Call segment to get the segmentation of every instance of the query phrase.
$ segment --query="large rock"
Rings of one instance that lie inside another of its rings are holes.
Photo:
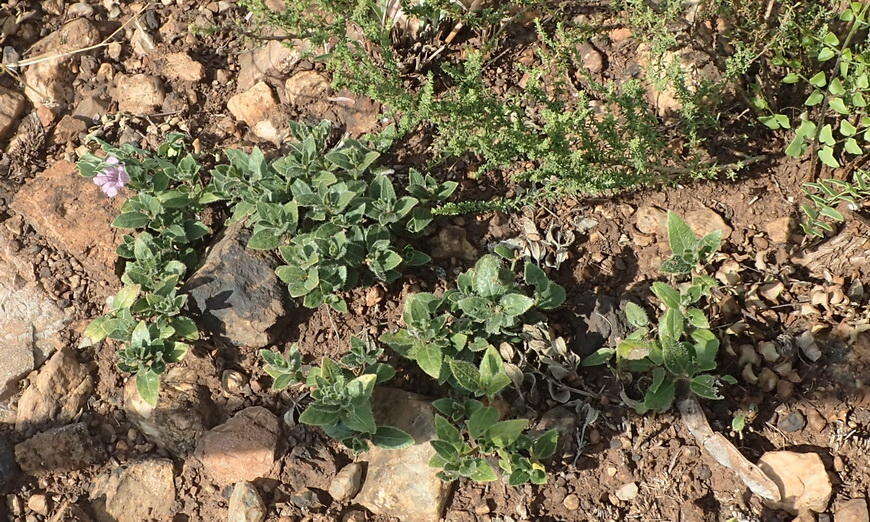
[[[47,355],[55,349],[54,337],[70,319],[55,304],[42,289],[36,280],[32,265],[26,260],[16,254],[9,239],[0,233],[0,398],[8,396],[19,379],[44,361]]]
[[[102,278],[113,284],[119,283],[114,269],[117,258],[116,249],[122,240],[123,231],[109,226],[119,212],[124,198],[106,198],[95,184],[78,174],[74,164],[66,161],[59,161],[37,176],[18,191],[11,205],[12,209],[20,213],[33,228],[58,248],[68,253],[81,263],[92,277]]]
[[[162,105],[166,97],[166,93],[162,83],[158,77],[141,74],[132,75],[118,74],[115,80],[115,86],[113,92],[113,97],[118,103],[118,110],[140,116],[149,115]]]
[[[77,423],[64,426],[40,433],[20,443],[15,446],[15,458],[22,471],[33,474],[69,471],[79,469],[100,462],[105,456],[103,448],[95,437],[90,434],[85,423]]]
[[[158,446],[182,458],[193,451],[197,439],[215,424],[215,414],[207,388],[197,383],[196,378],[184,366],[174,366],[161,378],[161,387],[157,405],[153,406],[141,398],[136,388],[135,379],[130,379],[124,389],[124,408],[130,421],[134,423],[146,438]]]
[[[286,288],[273,272],[277,265],[272,259],[245,248],[250,235],[248,231],[237,225],[230,228],[208,254],[203,265],[191,278],[186,287],[191,300],[201,313],[201,325],[215,334],[224,337],[234,344],[258,348],[269,344],[274,338],[274,331],[279,320],[286,315]]]
[[[80,59],[81,54],[66,55],[68,53],[97,44],[100,40],[100,33],[91,22],[82,17],[69,22],[40,40],[29,49],[28,56],[51,57],[51,59],[26,67],[24,73],[25,94],[35,106],[51,106],[70,103],[74,97],[73,81],[74,75],[71,64]]]
[[[777,509],[782,509],[796,514],[808,511],[824,512],[832,494],[832,485],[822,460],[818,454],[812,453],[798,453],[790,451],[772,451],[766,453],[759,459],[758,466],[778,485],[781,495],[781,501],[770,504]]]
[[[248,482],[240,482],[234,487],[228,503],[228,509],[227,522],[261,522],[265,519],[266,513],[266,507],[255,486]]]
[[[89,369],[78,361],[75,350],[65,345],[51,357],[19,399],[17,413],[16,430],[25,431],[37,428],[42,429],[53,424],[65,424],[71,422],[79,411],[85,404],[93,389],[93,381]]]
[[[120,467],[96,479],[91,487],[90,496],[93,508],[98,520],[117,522],[138,522],[146,520],[169,520],[173,513],[176,496],[173,465],[170,459],[153,459],[134,463],[126,467]]]
[[[280,427],[278,418],[263,407],[249,407],[239,412],[226,422],[214,428],[205,434],[198,440],[194,455],[202,464],[206,472],[216,483],[224,485],[244,481],[252,481],[270,474],[274,465]]]
[[[280,78],[286,76],[299,61],[305,49],[305,44],[300,40],[295,40],[284,43],[276,40],[272,40],[260,48],[240,54],[238,58],[240,69],[237,81],[237,86],[240,91],[247,90],[260,81],[269,77]]]
[[[429,402],[417,395],[390,388],[378,388],[375,393],[376,417],[378,424],[395,426],[408,432],[415,440],[415,445],[399,450],[387,450],[374,447],[360,458],[369,462],[363,489],[353,500],[378,515],[396,517],[403,521],[414,522],[437,522],[441,516],[452,485],[437,478],[438,469],[428,466],[429,461],[436,453],[429,442],[435,438],[434,419],[434,409]]]
[[[23,95],[15,91],[0,87],[0,138],[5,137],[18,120],[24,110],[26,102]]]

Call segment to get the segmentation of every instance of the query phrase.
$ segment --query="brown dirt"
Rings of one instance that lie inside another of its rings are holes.
[[[870,360],[870,340],[867,333],[848,343],[849,328],[870,320],[867,295],[846,306],[819,306],[818,313],[805,314],[801,304],[811,302],[813,291],[844,289],[857,280],[870,285],[868,266],[846,266],[840,273],[810,272],[791,261],[810,245],[798,234],[784,244],[774,244],[765,231],[765,225],[788,214],[798,219],[797,205],[808,164],[776,157],[730,179],[646,189],[609,198],[567,199],[512,215],[492,214],[439,219],[438,226],[459,225],[480,252],[491,242],[523,234],[519,217],[530,217],[542,230],[551,225],[571,227],[581,218],[593,218],[599,224],[580,236],[554,278],[568,289],[568,303],[555,316],[556,329],[571,342],[578,327],[577,317],[590,313],[595,295],[646,297],[668,247],[662,234],[644,234],[635,227],[639,209],[655,207],[686,215],[705,208],[718,214],[733,230],[711,272],[727,261],[738,262],[743,280],[734,292],[742,311],[730,316],[721,308],[715,326],[723,328],[743,319],[747,327],[719,357],[723,370],[739,376],[736,346],[815,330],[825,357],[814,364],[797,356],[792,360],[798,380],[790,393],[766,393],[744,382],[729,389],[725,401],[706,404],[712,428],[728,435],[751,461],[772,448],[819,452],[834,480],[835,500],[866,496],[870,482],[867,453],[870,448],[870,399],[864,385]],[[607,369],[583,369],[578,386],[589,394],[581,399],[601,414],[554,462],[549,485],[513,488],[460,483],[447,509],[447,520],[615,520],[789,520],[788,516],[768,510],[725,469],[701,451],[675,414],[639,417],[619,402],[621,384]],[[182,129],[198,139],[203,150],[240,143],[249,146],[243,123],[238,125],[226,111],[226,100],[236,92],[232,85],[218,80],[218,70],[233,78],[239,52],[252,44],[231,29],[243,14],[240,7],[212,15],[213,31],[194,35],[187,28],[199,19],[199,3],[181,0],[170,6],[158,5],[152,9],[161,24],[175,19],[180,31],[145,58],[135,57],[126,38],[118,61],[101,51],[86,57],[95,67],[106,62],[115,72],[159,74],[164,53],[184,51],[205,66],[206,80],[195,85],[179,81],[165,82],[173,101],[156,115],[124,119],[106,118],[92,130],[108,138],[135,137],[146,147],[155,146],[165,132]],[[19,128],[20,146],[0,155],[0,213],[24,256],[30,259],[45,288],[79,320],[66,335],[74,343],[88,318],[96,317],[110,288],[83,268],[79,262],[24,224],[19,227],[9,204],[16,193],[53,160],[73,159],[80,135],[56,146],[44,138],[52,131],[33,118]],[[440,260],[382,289],[382,298],[372,306],[367,305],[367,288],[349,294],[350,315],[297,309],[284,336],[287,345],[297,342],[307,361],[342,355],[352,334],[379,334],[396,326],[406,294],[438,287],[469,264],[463,260]],[[338,520],[347,507],[334,504],[306,516],[287,499],[302,486],[325,491],[332,474],[351,458],[318,430],[299,426],[289,430],[278,477],[260,484],[272,520]],[[272,394],[254,349],[231,350],[203,343],[186,362],[210,389],[223,420],[246,406],[263,405],[281,417],[296,397]],[[97,364],[97,390],[80,418],[96,430],[116,461],[125,462],[160,452],[133,431],[121,408],[121,391],[125,377],[114,366],[113,346],[84,350],[83,357]],[[183,459],[178,459],[178,520],[217,520],[225,518],[227,494]],[[54,473],[42,478],[21,477],[3,491],[26,499],[36,490],[48,492],[56,502],[85,502],[91,478],[114,466],[111,462],[79,472]],[[502,172],[471,180],[462,173],[470,166],[462,161],[443,166],[442,173],[460,179],[463,193],[483,197],[511,195]],[[24,50],[65,18],[40,11],[4,44]],[[633,71],[633,44],[627,41],[599,46],[609,64],[604,75],[613,79]],[[411,391],[436,395],[440,390],[405,361],[389,356],[402,375],[393,385]],[[235,369],[251,377],[250,389],[238,395],[222,391],[219,377],[224,369]],[[786,289],[776,304],[754,305],[748,291],[779,280]],[[788,434],[777,423],[793,411],[820,417],[824,422]],[[742,438],[729,431],[733,413],[754,403],[758,410]],[[398,164],[418,163],[429,142],[424,138],[414,138],[394,160]],[[113,82],[91,78],[76,83],[78,100],[87,92],[105,93]],[[517,413],[538,415],[557,405],[543,393]],[[614,491],[633,481],[641,490],[634,501],[619,501]],[[0,433],[14,443],[22,437],[6,425]],[[576,494],[579,506],[569,511],[563,500]],[[83,280],[74,290],[68,282],[73,273]],[[305,107],[283,107],[288,114],[305,113]],[[10,77],[0,77],[0,85],[15,87]],[[105,9],[97,7],[97,17],[105,19]],[[14,7],[0,7],[0,18]],[[868,234],[868,228],[857,226],[857,234]],[[571,346],[585,356],[586,346]]]

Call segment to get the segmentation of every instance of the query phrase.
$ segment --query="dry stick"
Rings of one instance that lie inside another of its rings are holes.
[[[869,2],[862,7],[862,11],[856,15],[851,24],[850,29],[837,57],[832,70],[834,76],[838,72],[843,53],[848,47],[858,28],[858,22],[866,16],[867,11],[870,6]],[[813,164],[807,181],[815,181],[821,172],[818,155],[818,140],[813,140],[811,153]],[[819,106],[821,115],[816,123],[816,132],[819,133],[825,121],[827,111],[825,106],[828,100],[830,89],[826,88]]]
[[[448,45],[453,41],[464,26],[463,20],[459,20],[456,24],[450,34],[446,37],[442,46],[426,59],[423,65],[427,65],[430,63],[445,50]],[[468,9],[467,14],[472,14],[480,10],[485,0],[474,0]]]

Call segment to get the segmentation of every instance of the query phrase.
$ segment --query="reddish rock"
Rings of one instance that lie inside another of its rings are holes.
[[[91,22],[83,18],[79,18],[67,23],[57,30],[40,40],[29,49],[28,56],[40,56],[57,57],[24,68],[25,94],[35,106],[71,103],[74,97],[72,63],[80,59],[81,54],[67,55],[67,53],[97,44],[101,39],[99,31]]]
[[[32,370],[46,358],[55,348],[54,337],[70,319],[55,304],[44,291],[36,280],[33,267],[29,261],[16,254],[9,239],[0,233],[0,397],[10,394],[17,380]]]
[[[115,250],[122,240],[123,232],[110,226],[123,202],[121,197],[109,199],[101,193],[96,185],[78,174],[74,164],[66,161],[59,161],[25,185],[16,195],[11,205],[12,209],[23,215],[26,221],[58,248],[70,254],[88,269],[90,276],[102,278],[111,283],[117,283],[114,268],[117,257]]]
[[[244,481],[252,481],[270,474],[275,463],[275,456],[280,428],[278,419],[264,407],[249,407],[239,412],[229,420],[206,433],[198,440],[194,455],[201,462],[207,473],[216,483],[224,485]]]
[[[136,74],[132,75],[118,74],[116,77],[113,97],[118,103],[118,110],[122,112],[128,112],[135,115],[146,115],[150,114],[163,104],[166,96],[164,88],[159,78],[143,74]]]
[[[26,102],[25,97],[21,94],[12,90],[0,86],[0,138],[5,137],[13,127],[24,110]]]
[[[73,349],[65,346],[54,354],[39,372],[19,399],[17,411],[16,429],[22,431],[36,427],[43,428],[53,423],[64,424],[71,422],[85,404],[93,389],[93,380],[87,367],[79,362]]]
[[[60,144],[69,142],[74,140],[81,134],[87,131],[87,124],[83,120],[70,115],[64,115],[55,128],[53,138],[56,143]]]
[[[32,474],[45,473],[54,473],[79,469],[99,462],[105,458],[104,451],[97,438],[90,434],[85,423],[80,422],[40,433],[15,446],[15,459],[23,472]]]
[[[203,80],[204,76],[204,69],[203,65],[193,59],[186,53],[181,52],[176,53],[170,53],[163,57],[164,63],[163,75],[167,78],[191,82],[199,82]]]
[[[151,459],[133,463],[128,466],[117,468],[105,475],[98,477],[91,486],[90,499],[94,501],[92,505],[98,520],[110,520],[118,522],[137,522],[147,520],[171,520],[176,499],[175,476],[173,462],[168,459]]]
[[[227,104],[228,109],[237,120],[244,122],[253,128],[260,122],[268,119],[270,115],[274,112],[278,105],[277,101],[272,90],[266,83],[261,81],[249,89],[230,98]]]

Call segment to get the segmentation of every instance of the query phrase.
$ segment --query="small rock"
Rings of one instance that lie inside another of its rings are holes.
[[[592,312],[580,318],[576,334],[579,345],[584,347],[584,353],[591,353],[604,346],[614,346],[623,340],[633,329],[622,311],[627,301],[610,296],[602,295],[595,298]]]
[[[36,107],[61,105],[71,102],[74,98],[73,79],[74,75],[71,63],[79,63],[82,53],[66,54],[98,44],[101,38],[99,30],[86,18],[78,18],[67,23],[34,44],[28,51],[28,56],[64,56],[61,58],[44,61],[27,67],[24,71],[25,94]]]
[[[722,239],[725,240],[729,238],[732,232],[732,228],[727,224],[719,214],[707,207],[702,207],[701,209],[692,211],[686,214],[685,219],[686,223],[690,226],[696,235],[703,237],[717,230],[722,231]]]
[[[55,473],[65,471],[76,470],[101,461],[104,457],[103,448],[99,444],[96,438],[90,434],[85,423],[77,423],[64,426],[40,433],[20,443],[15,446],[15,455],[17,463],[24,472],[33,474],[47,472]]]
[[[116,61],[119,60],[123,47],[120,42],[112,42],[107,46],[106,50],[107,56],[111,59]]]
[[[304,488],[290,496],[290,501],[296,506],[305,510],[311,510],[316,509],[322,506],[320,500],[315,492],[308,488]]]
[[[181,52],[167,54],[163,57],[164,63],[163,76],[167,78],[196,83],[202,81],[205,75],[203,65],[192,58],[187,53]]]
[[[93,381],[88,368],[79,362],[73,349],[65,345],[52,356],[32,381],[19,400],[16,421],[16,430],[21,431],[48,427],[54,424],[65,424],[71,422],[85,405],[93,390]]]
[[[764,227],[765,232],[773,243],[784,244],[788,242],[794,225],[794,219],[790,216],[786,216],[767,223]]]
[[[777,425],[779,429],[785,432],[796,432],[802,430],[806,424],[806,421],[803,415],[799,411],[794,411],[779,420]]]
[[[445,259],[454,258],[472,261],[478,258],[477,250],[474,247],[467,239],[465,229],[457,226],[447,226],[440,229],[437,235],[432,242],[432,256],[436,259]]]
[[[340,470],[331,481],[328,492],[333,499],[339,502],[343,502],[352,499],[360,490],[362,483],[362,477],[364,469],[364,465],[360,463],[351,463]]]
[[[67,16],[71,18],[90,18],[94,12],[94,8],[85,2],[77,2],[68,7],[66,11]]]
[[[184,457],[192,451],[198,438],[214,425],[216,415],[206,387],[199,385],[191,371],[183,366],[173,366],[162,376],[160,392],[157,405],[153,406],[141,398],[136,388],[135,379],[130,379],[124,387],[124,409],[129,419],[149,441],[177,456]]]
[[[822,357],[822,353],[817,344],[811,331],[807,330],[800,335],[796,340],[796,342],[804,355],[812,362],[816,362]]]
[[[279,320],[287,316],[287,287],[279,280],[274,271],[277,265],[273,259],[246,248],[250,235],[249,231],[238,225],[229,228],[208,253],[201,268],[191,277],[186,286],[191,302],[202,316],[201,324],[204,328],[236,345],[260,348],[270,343],[274,339]]]
[[[149,115],[164,103],[166,94],[161,81],[157,77],[144,74],[136,74],[132,75],[118,74],[115,79],[115,86],[113,90],[113,97],[118,103],[118,111],[127,112],[139,116]]]
[[[156,45],[152,36],[137,20],[134,24],[136,28],[133,33],[131,40],[131,45],[134,52],[137,56],[145,56],[152,53],[156,49]]]
[[[269,475],[274,465],[280,427],[277,417],[263,407],[249,407],[237,413],[225,423],[217,426],[199,438],[194,454],[214,481],[222,485],[245,481],[250,481]]]
[[[257,490],[250,482],[239,482],[235,486],[230,497],[227,519],[228,522],[262,522],[266,516],[266,507]]]
[[[767,362],[775,362],[780,356],[775,343],[769,341],[759,342],[758,346],[757,353],[761,355]]]
[[[255,50],[242,53],[238,58],[239,69],[238,78],[238,89],[243,91],[250,88],[260,81],[268,77],[282,78],[286,76],[299,61],[307,46],[304,42],[297,40],[289,41],[286,45],[280,41],[273,40]]]
[[[53,138],[55,143],[62,144],[73,141],[81,134],[87,131],[87,125],[83,120],[70,115],[64,115],[58,123],[54,130]]]
[[[40,515],[47,516],[50,510],[50,502],[45,494],[34,494],[27,500],[27,508]]]
[[[441,481],[437,476],[438,470],[429,466],[428,462],[435,453],[429,441],[435,439],[434,422],[434,408],[420,396],[380,386],[375,391],[373,403],[376,408],[375,416],[379,425],[390,425],[404,430],[414,438],[416,444],[400,450],[387,450],[374,447],[360,458],[368,461],[368,469],[362,489],[354,501],[375,514],[394,517],[407,522],[439,522],[451,489],[451,484]]]
[[[640,233],[651,235],[665,236],[667,232],[667,212],[658,208],[650,206],[640,206],[635,214],[635,226]]]
[[[242,391],[247,381],[247,379],[243,373],[235,370],[223,370],[221,377],[221,385],[224,392],[231,394],[238,394]]]
[[[814,408],[808,408],[806,412],[807,426],[814,432],[818,433],[824,430],[827,423],[823,416]]]
[[[360,510],[351,510],[342,515],[341,522],[367,522],[367,517],[365,512]]]
[[[639,490],[637,484],[633,482],[624,484],[618,488],[615,492],[617,498],[623,501],[629,501],[634,499],[637,495]]]
[[[250,88],[230,98],[227,103],[227,107],[230,112],[237,120],[245,122],[248,126],[252,128],[262,121],[268,119],[271,114],[276,111],[278,104],[271,87],[262,80]]]
[[[602,53],[590,45],[588,44],[583,44],[578,50],[584,67],[590,72],[594,74],[598,74],[604,70],[604,57]]]
[[[781,400],[787,400],[793,395],[794,391],[794,384],[789,381],[784,379],[780,379],[776,385],[776,391],[777,397]]]
[[[0,139],[6,136],[12,129],[25,109],[26,101],[25,96],[15,91],[0,86]]]
[[[568,494],[563,500],[563,506],[570,511],[574,511],[580,508],[580,501],[578,496],[574,494]]]
[[[98,514],[98,519],[108,516],[110,520],[121,522],[137,522],[145,520],[168,520],[172,516],[176,499],[175,477],[172,460],[166,459],[150,459],[115,469],[108,473],[97,478],[91,488],[90,497],[94,511]]]
[[[790,451],[772,451],[764,454],[760,459],[758,465],[777,485],[780,491],[782,500],[776,503],[768,502],[773,508],[785,510],[795,514],[809,510],[819,513],[825,511],[832,493],[832,485],[821,458],[816,453],[798,453]]]
[[[867,501],[863,498],[858,498],[847,500],[836,503],[834,511],[834,522],[870,522],[870,515],[868,512]]]
[[[608,34],[609,39],[615,43],[623,41],[628,39],[632,37],[632,31],[628,28],[624,27],[610,30]]]
[[[574,436],[578,428],[578,415],[573,411],[563,406],[558,406],[547,411],[538,422],[535,428],[542,433],[555,428],[559,433],[556,455],[564,450],[569,441],[574,440]]]
[[[779,378],[771,369],[767,368],[763,368],[758,376],[758,384],[761,390],[765,392],[771,392],[776,388]]]
[[[328,79],[320,73],[313,71],[300,71],[286,80],[285,85],[285,93],[288,103],[302,107],[308,104],[321,100],[330,94],[330,84]]]
[[[109,102],[95,95],[84,95],[72,111],[72,116],[85,119],[94,122],[99,121],[101,117],[108,114]]]

